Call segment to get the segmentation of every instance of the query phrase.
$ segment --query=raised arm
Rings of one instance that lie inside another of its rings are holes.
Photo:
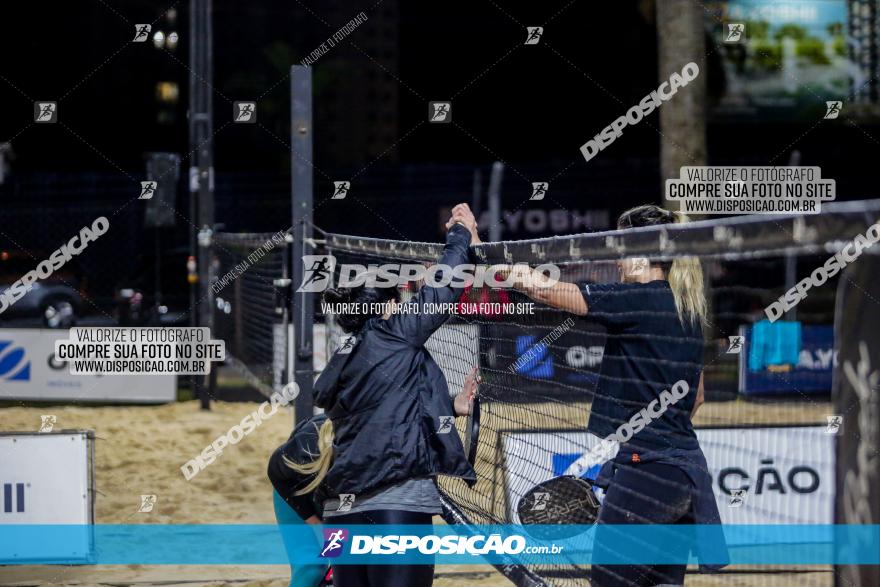
[[[550,286],[544,287],[526,285],[544,281],[543,276],[523,266],[515,266],[511,269],[514,273],[515,282],[514,287],[536,301],[577,315],[587,315],[588,307],[578,285],[572,283],[558,282]],[[476,219],[467,204],[462,203],[455,206],[452,211],[450,222],[460,221],[472,231],[471,245],[481,244],[477,229]]]
[[[454,278],[447,286],[435,287],[425,284],[407,304],[417,306],[411,311],[403,310],[392,315],[388,320],[392,329],[412,344],[421,345],[448,319],[449,313],[440,313],[431,308],[431,305],[450,304],[456,301],[462,292],[463,283],[457,283]],[[446,243],[438,263],[453,268],[470,262],[469,246],[472,232],[462,223],[451,221],[448,225]],[[438,276],[438,281],[443,277],[441,272]]]

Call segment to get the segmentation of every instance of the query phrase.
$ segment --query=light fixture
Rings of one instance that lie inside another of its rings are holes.
[[[160,30],[154,33],[152,38],[155,48],[160,49],[164,48],[165,42],[165,34]]]
[[[179,96],[179,85],[175,82],[161,81],[156,83],[156,97],[158,101],[166,103],[174,104],[178,102]]]

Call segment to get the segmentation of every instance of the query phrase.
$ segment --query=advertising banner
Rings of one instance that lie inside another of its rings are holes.
[[[0,525],[69,525],[72,530],[64,541],[18,541],[0,546],[0,564],[14,562],[50,562],[58,560],[88,560],[92,551],[92,527],[94,516],[92,458],[93,433],[89,431],[54,433],[1,433],[0,438]]]
[[[3,389],[0,395],[3,399],[74,402],[153,403],[173,402],[176,398],[176,375],[71,375],[69,365],[55,358],[55,341],[68,338],[68,330],[24,329],[0,329],[0,377]]]
[[[834,436],[827,433],[825,426],[798,426],[792,427],[698,429],[697,434],[708,463],[723,524],[832,524],[834,504]],[[563,473],[579,456],[599,443],[599,438],[581,431],[548,431],[526,433],[502,433],[507,504],[512,516],[516,516],[516,505],[524,494],[537,484]],[[585,472],[585,477],[594,478],[599,469],[598,465]]]

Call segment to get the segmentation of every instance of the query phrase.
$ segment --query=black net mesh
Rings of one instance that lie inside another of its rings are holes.
[[[213,301],[214,309],[215,336],[226,341],[227,365],[232,366],[256,389],[267,396],[283,387],[285,379],[288,327],[286,316],[286,286],[280,281],[288,277],[288,250],[282,233],[220,233],[214,239],[215,262],[212,272]]]
[[[835,500],[832,420],[842,410],[830,398],[834,342],[835,292],[842,273],[813,288],[795,311],[780,318],[800,333],[797,349],[761,349],[767,340],[765,308],[834,254],[878,220],[878,204],[832,206],[832,211],[810,217],[748,218],[529,241],[488,244],[476,249],[481,263],[558,264],[562,281],[593,285],[618,281],[618,260],[648,258],[653,265],[689,257],[700,260],[709,310],[703,332],[702,367],[707,402],[696,415],[697,436],[709,463],[713,487],[724,524],[831,524]],[[516,508],[520,498],[538,483],[565,472],[570,464],[597,444],[585,431],[597,388],[603,385],[605,350],[611,338],[633,336],[625,329],[612,331],[591,316],[580,317],[536,303],[533,313],[504,313],[497,304],[529,303],[525,294],[509,289],[476,286],[462,291],[459,312],[434,334],[427,346],[445,374],[451,395],[458,392],[473,366],[480,372],[481,428],[475,468],[479,481],[471,488],[459,479],[442,477],[439,486],[458,517],[472,524],[517,524]],[[327,250],[338,264],[435,263],[442,246],[327,234]],[[832,583],[831,567],[760,566],[735,568],[711,581],[753,585],[790,584],[826,585]],[[515,579],[523,585],[537,579],[553,585],[583,585],[590,568],[562,564],[530,566],[530,574]],[[658,513],[637,521],[675,520],[678,506],[663,498],[676,492],[676,479],[654,479],[645,471],[645,482],[659,489],[634,498],[653,504]],[[658,364],[664,361],[664,349],[681,342],[661,333],[647,336]],[[338,332],[328,314],[327,354],[338,346]],[[404,302],[419,285],[410,283]],[[464,439],[464,418],[456,422]],[[635,520],[639,512],[621,511]],[[855,284],[867,291],[877,285]],[[635,308],[633,320],[645,312]]]

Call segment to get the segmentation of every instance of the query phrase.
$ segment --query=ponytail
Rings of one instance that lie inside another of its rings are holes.
[[[331,420],[327,419],[321,426],[318,435],[318,447],[319,453],[313,461],[302,464],[297,463],[284,456],[283,459],[285,464],[296,472],[303,475],[314,475],[314,479],[301,489],[295,492],[295,495],[304,495],[312,492],[318,487],[325,477],[331,465],[333,454],[334,428]]]
[[[678,316],[683,324],[685,320],[705,326],[707,319],[707,302],[705,296],[703,274],[699,258],[695,257],[679,257],[674,259],[668,272],[667,278],[673,293]],[[675,219],[675,223],[681,224],[689,222],[689,218],[681,212],[673,212]]]
[[[702,267],[697,257],[676,257],[668,267],[666,276],[672,291],[678,316],[682,323],[689,322],[703,325],[707,323],[708,305],[705,297]],[[618,228],[622,229],[675,223],[680,224],[689,222],[689,218],[684,213],[666,210],[656,205],[642,205],[625,211],[618,219]]]

